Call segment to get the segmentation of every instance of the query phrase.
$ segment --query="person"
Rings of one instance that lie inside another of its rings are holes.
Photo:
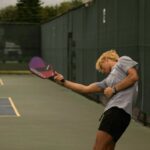
[[[137,89],[138,85],[137,83],[139,78],[137,70],[138,69],[137,67],[138,63],[132,59],[130,57],[126,56],[119,57],[118,53],[114,50],[109,50],[105,52],[98,58],[98,59],[96,63],[96,69],[102,73],[107,75],[106,78],[99,82],[95,82],[88,85],[77,83],[67,80],[65,80],[63,75],[59,73],[56,72],[55,81],[61,84],[70,89],[80,93],[97,93],[102,92],[107,98],[108,96],[108,101],[105,107],[104,112],[101,117],[100,120],[100,124],[98,130],[96,134],[96,140],[94,145],[93,150],[114,150],[117,142],[128,126],[130,122],[131,118],[132,110],[132,104],[136,95],[137,95]]]

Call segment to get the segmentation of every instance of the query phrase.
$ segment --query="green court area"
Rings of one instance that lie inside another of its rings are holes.
[[[88,99],[57,84],[49,80],[45,79],[41,79],[35,76],[27,74],[29,75],[0,75],[0,98],[10,99],[13,103],[14,107],[19,115],[14,116],[0,115],[0,149],[3,150],[92,150],[93,145],[95,140],[95,134],[97,130],[99,124],[98,120],[104,108],[101,105],[89,100]],[[132,120],[132,122],[126,133],[121,138],[117,145],[116,150],[150,150],[150,129],[142,126],[142,125]]]

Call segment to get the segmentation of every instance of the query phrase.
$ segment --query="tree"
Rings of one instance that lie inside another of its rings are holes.
[[[11,22],[15,22],[13,21],[20,22],[25,22],[38,23],[50,20],[51,19],[66,12],[71,9],[77,7],[82,4],[82,0],[75,0],[62,2],[60,5],[51,6],[47,6],[43,7],[42,4],[41,0],[17,0],[17,2],[16,6],[9,6],[5,8],[0,10],[0,21]]]
[[[9,6],[0,10],[0,21],[5,22],[13,22],[17,20],[17,10],[16,6]]]
[[[62,14],[68,11],[69,10],[79,6],[82,4],[82,0],[73,0],[71,1],[65,1],[60,4],[58,8],[58,14]]]
[[[41,22],[44,22],[49,20],[50,19],[55,17],[56,15],[57,17],[57,10],[55,5],[55,7],[53,6],[44,6],[46,7],[42,7],[41,12]]]
[[[16,6],[17,4],[17,11],[18,13],[17,20],[23,22],[40,22],[41,20],[41,4],[42,4],[40,0],[18,0]]]
[[[83,4],[82,0],[72,0],[72,2],[71,2],[73,7],[77,7]]]

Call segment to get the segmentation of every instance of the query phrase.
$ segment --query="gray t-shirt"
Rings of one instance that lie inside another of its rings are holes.
[[[108,87],[112,87],[119,82],[124,79],[127,75],[128,69],[132,68],[133,67],[137,67],[137,65],[138,63],[130,58],[131,57],[125,56],[121,56],[118,61],[114,67],[112,69],[110,73],[103,81],[99,82],[97,82],[97,86],[98,86],[104,89]],[[138,86],[137,81],[134,85],[128,88],[121,91],[120,91],[110,98],[106,106],[104,111],[105,111],[112,107],[116,107],[114,106],[124,109],[128,114],[132,115],[132,101],[136,99],[138,90]]]

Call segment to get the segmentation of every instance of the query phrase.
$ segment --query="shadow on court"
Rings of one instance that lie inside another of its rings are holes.
[[[97,128],[99,124],[98,120],[100,116],[103,111],[103,106],[89,100],[84,97],[54,83],[48,80],[44,80],[32,75],[1,75],[0,78],[3,84],[4,85],[0,85],[0,98],[4,98],[11,97],[16,109],[21,116],[19,117],[0,115],[0,149],[5,150],[92,150],[93,145],[95,140],[95,135]],[[145,127],[133,121],[127,131],[120,140],[117,145],[116,150],[149,150],[150,148],[150,129]]]

